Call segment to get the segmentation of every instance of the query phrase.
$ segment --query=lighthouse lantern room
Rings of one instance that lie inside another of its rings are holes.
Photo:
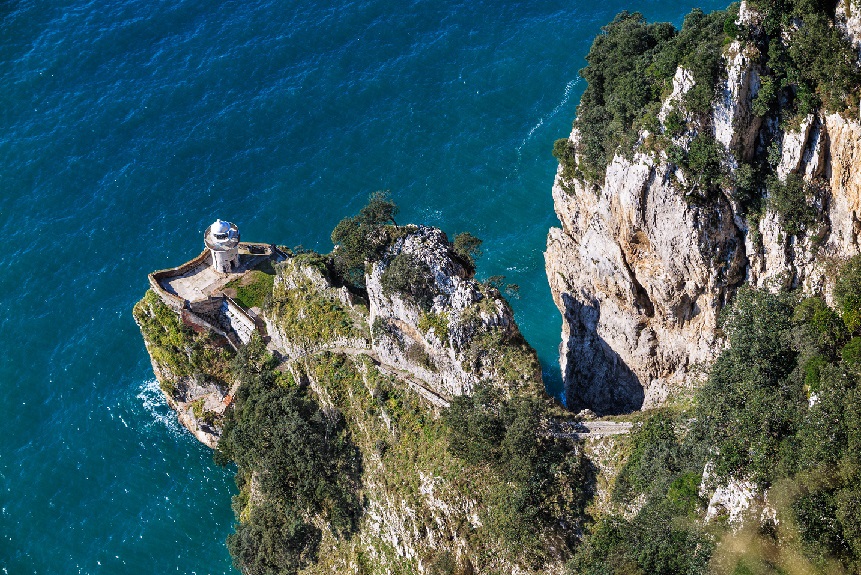
[[[222,273],[228,273],[239,268],[239,257],[238,248],[240,241],[240,236],[237,225],[218,219],[205,230],[204,238],[205,246],[210,250],[212,258],[212,265],[215,270]]]

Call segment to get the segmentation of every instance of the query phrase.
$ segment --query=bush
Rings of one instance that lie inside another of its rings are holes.
[[[834,297],[843,320],[850,332],[858,333],[861,328],[861,256],[854,256],[843,265],[839,271],[834,287]]]
[[[658,414],[648,418],[632,435],[633,450],[618,475],[613,493],[613,500],[627,502],[642,494],[650,495],[659,492],[664,493],[668,486],[687,464],[681,449],[680,441],[675,432],[673,421],[665,415]]]
[[[789,377],[795,368],[797,352],[789,344],[793,310],[789,296],[744,288],[739,291],[733,304],[724,314],[723,327],[728,336],[729,346],[717,359],[705,384],[698,394],[694,431],[703,443],[714,447],[716,473],[722,477],[750,477],[767,484],[796,463],[786,451],[791,448],[800,423],[800,408],[806,400],[801,381]]]
[[[857,93],[861,83],[857,54],[839,27],[834,25],[834,2],[820,2],[805,0],[755,0],[749,4],[761,14],[764,36],[760,42],[766,56],[761,90],[754,102],[754,113],[764,116],[780,98],[787,102],[784,108],[785,117],[791,125],[821,106],[828,112],[844,112],[857,106]]]
[[[493,503],[485,520],[492,531],[509,545],[533,556],[540,557],[547,553],[540,545],[540,534],[561,522],[568,531],[568,545],[574,545],[576,530],[583,524],[583,511],[593,478],[588,462],[577,447],[539,435],[542,419],[547,417],[547,406],[537,398],[517,396],[505,401],[498,391],[479,385],[471,396],[456,396],[443,416],[448,431],[449,451],[470,466],[486,467],[499,477]]]
[[[418,305],[425,310],[430,310],[433,304],[433,300],[438,291],[433,274],[428,264],[411,254],[407,253],[401,253],[392,258],[382,275],[380,281],[383,293],[388,296],[396,294],[405,294],[413,298]]]
[[[561,139],[554,146],[554,154],[563,166],[563,176],[571,178],[575,175],[595,184],[602,183],[606,166],[619,149],[629,155],[638,139],[640,127],[648,124],[647,118],[671,88],[672,80],[678,66],[683,66],[693,74],[695,86],[685,95],[683,103],[687,111],[699,116],[705,115],[710,108],[720,70],[721,49],[727,12],[717,12],[707,15],[700,10],[693,10],[686,18],[680,32],[668,23],[647,24],[641,13],[622,12],[597,36],[587,56],[588,66],[579,72],[588,83],[580,104],[574,125],[580,133],[577,149],[581,162],[575,167],[573,153]]]
[[[773,210],[777,215],[785,232],[791,236],[798,236],[809,230],[817,220],[817,212],[812,203],[812,192],[810,187],[799,175],[791,174],[786,177],[785,182],[781,182],[777,177],[770,177],[768,183],[768,208]]]
[[[699,133],[691,142],[683,167],[691,192],[703,197],[708,197],[709,193],[718,189],[723,182],[725,175],[722,162],[724,154],[723,147],[710,135]]]
[[[327,417],[305,390],[296,385],[283,385],[274,368],[275,362],[259,338],[238,352],[233,371],[240,383],[233,408],[227,413],[215,460],[222,465],[231,460],[236,462],[238,483],[253,491],[250,512],[228,539],[228,547],[236,565],[242,572],[295,573],[315,559],[322,533],[312,518],[321,518],[336,538],[356,531],[362,508],[358,490],[360,485],[361,457],[357,448],[351,441],[342,421],[336,416]]]
[[[563,181],[569,181],[575,179],[579,174],[576,157],[576,148],[573,142],[567,138],[561,138],[554,142],[552,153],[562,167],[561,174]]]
[[[417,326],[419,330],[424,333],[433,330],[435,334],[440,340],[444,342],[448,339],[449,331],[449,318],[447,312],[433,313],[435,312],[423,312],[420,316]]]

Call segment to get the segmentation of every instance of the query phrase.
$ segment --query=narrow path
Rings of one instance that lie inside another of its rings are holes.
[[[634,423],[628,422],[605,421],[599,420],[593,420],[591,421],[569,422],[560,423],[551,432],[551,436],[563,438],[595,438],[607,436],[629,434]]]
[[[337,347],[325,348],[304,352],[288,359],[295,360],[328,352],[344,354],[352,356],[364,355],[371,359],[378,370],[385,374],[402,380],[412,389],[427,401],[439,408],[448,408],[451,401],[428,388],[428,383],[416,377],[411,373],[383,363],[375,352],[371,348]],[[552,437],[582,439],[627,434],[631,431],[633,424],[629,422],[622,422],[594,420],[577,422],[560,422],[553,426],[551,433]]]
[[[417,393],[436,407],[448,408],[450,404],[448,399],[429,389],[428,384],[407,371],[396,368],[381,361],[378,355],[371,348],[339,347],[341,346],[317,349],[312,351],[308,351],[286,358],[285,361],[299,359],[324,353],[339,353],[353,356],[364,355],[371,359],[377,369],[384,374],[395,377],[405,382]]]

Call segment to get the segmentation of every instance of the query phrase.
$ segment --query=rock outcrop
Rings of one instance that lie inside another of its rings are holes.
[[[477,383],[499,386],[508,396],[528,388],[529,393],[542,393],[540,366],[534,352],[523,339],[514,320],[511,308],[495,288],[476,281],[464,261],[454,254],[445,234],[438,229],[418,226],[394,241],[380,260],[372,263],[366,278],[373,349],[381,362],[410,373],[430,383],[436,393],[447,398],[470,393]],[[393,266],[398,258],[421,270],[422,293],[392,289],[386,275],[398,273]]]
[[[198,440],[211,448],[215,448],[221,434],[221,421],[229,402],[228,363],[232,350],[227,339],[212,332],[202,331],[196,323],[183,324],[183,317],[167,306],[151,289],[134,308],[134,317],[141,330],[156,378],[169,406],[176,412],[179,422],[191,432]]]
[[[731,185],[706,202],[688,196],[684,173],[667,158],[667,153],[640,146],[631,154],[619,154],[607,165],[603,183],[598,187],[575,180],[563,182],[561,165],[553,189],[554,206],[562,227],[550,229],[545,256],[547,273],[554,299],[563,317],[560,357],[568,404],[574,409],[590,408],[600,413],[617,413],[661,405],[671,394],[694,385],[722,348],[717,324],[719,313],[742,283],[769,288],[800,287],[811,292],[828,292],[829,265],[859,252],[858,235],[861,212],[861,125],[857,108],[843,115],[818,111],[803,119],[795,129],[785,128],[774,112],[764,118],[753,114],[753,101],[759,89],[762,59],[755,46],[736,41],[724,49],[725,72],[705,128],[725,150],[725,168],[732,176],[742,163],[775,150],[780,154],[774,170],[781,181],[798,177],[815,192],[816,222],[803,234],[791,235],[768,203],[759,220],[748,218]],[[662,114],[692,86],[691,77],[680,69]],[[686,150],[695,134],[686,133],[672,141]],[[847,20],[842,19],[852,38],[856,15]],[[743,3],[741,20],[755,17]],[[576,145],[579,135],[575,129],[569,138]]]
[[[544,393],[537,353],[523,340],[510,307],[496,288],[474,280],[470,264],[455,253],[445,234],[439,229],[422,226],[396,227],[395,238],[378,259],[368,263],[366,294],[354,293],[335,278],[327,255],[301,254],[276,265],[277,271],[270,305],[262,314],[267,347],[285,362],[325,352],[366,354],[392,373],[409,380],[415,389],[440,406],[455,396],[470,393],[477,384],[495,385],[506,395]],[[210,448],[218,443],[221,418],[235,389],[227,373],[226,358],[233,352],[222,334],[204,328],[165,304],[153,290],[135,308],[135,317],[141,329],[157,377],[171,407],[177,412],[181,423]],[[395,260],[401,258],[400,272],[421,283],[421,290],[386,276]]]

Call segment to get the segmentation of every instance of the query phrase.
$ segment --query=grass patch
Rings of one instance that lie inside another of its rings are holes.
[[[433,312],[422,312],[417,325],[419,330],[423,333],[428,333],[431,329],[441,341],[447,341],[449,333],[449,318],[446,312],[435,313]]]
[[[270,309],[278,325],[285,337],[295,345],[309,346],[326,342],[336,339],[352,337],[358,334],[354,319],[341,304],[325,296],[307,278],[299,277],[296,288],[288,289],[282,284],[275,286],[272,295]]]
[[[246,273],[241,277],[233,280],[224,286],[226,290],[235,290],[234,300],[247,309],[254,307],[263,307],[265,301],[272,294],[274,283],[274,270],[270,265],[265,269],[255,269]]]

